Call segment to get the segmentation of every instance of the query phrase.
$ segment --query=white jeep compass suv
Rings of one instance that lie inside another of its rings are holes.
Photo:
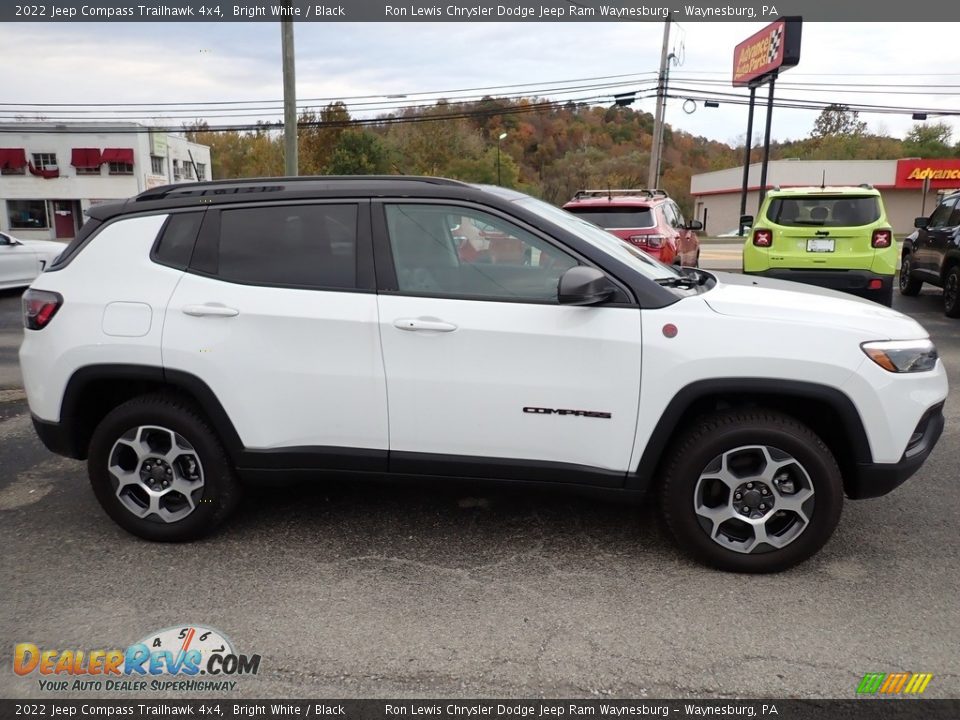
[[[843,498],[869,498],[889,492],[920,468],[942,432],[947,379],[936,350],[920,324],[881,305],[794,283],[667,267],[585,221],[518,192],[439,179],[402,177],[322,177],[209,182],[152,189],[127,201],[93,207],[78,237],[24,295],[25,338],[19,356],[36,432],[52,451],[87,461],[93,490],[108,515],[130,532],[149,540],[184,541],[207,534],[235,508],[244,482],[348,473],[557,484],[628,498],[655,491],[668,525],[683,547],[704,562],[733,571],[766,572],[789,568],[822,548],[839,521]],[[464,238],[463,227],[484,227],[483,248]]]

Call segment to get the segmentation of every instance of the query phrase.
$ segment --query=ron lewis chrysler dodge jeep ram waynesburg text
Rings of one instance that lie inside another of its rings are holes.
[[[795,283],[670,267],[566,211],[513,191],[432,178],[368,177],[219,181],[154,188],[124,202],[96,205],[78,237],[24,295],[25,338],[19,356],[36,431],[50,450],[87,461],[92,488],[106,512],[129,532],[150,540],[179,541],[201,537],[231,513],[244,482],[343,473],[560,484],[623,497],[655,492],[667,524],[683,547],[702,561],[728,570],[761,572],[785,569],[811,556],[827,541],[839,520],[843,499],[873,497],[889,492],[921,467],[942,432],[947,379],[935,347],[919,323],[878,304]],[[463,234],[471,226],[496,239],[496,252],[467,251]]]

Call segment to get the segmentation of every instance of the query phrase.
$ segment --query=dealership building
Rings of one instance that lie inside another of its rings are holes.
[[[150,188],[172,183],[210,179],[210,148],[190,142],[181,134],[155,131],[136,123],[24,123],[0,124],[0,230],[24,239],[72,239],[82,223],[84,211],[94,204],[130,197]]]
[[[909,158],[896,160],[834,160],[828,161],[787,159],[768,162],[766,188],[835,185],[855,186],[868,184],[881,191],[888,218],[896,235],[903,236],[913,231],[915,217],[930,214],[945,191],[960,188],[960,159],[926,159]],[[705,234],[716,235],[737,229],[739,221],[743,170],[743,166],[695,175],[690,180],[696,218],[704,222]],[[757,163],[749,166],[746,214],[755,215],[759,207],[761,165]]]

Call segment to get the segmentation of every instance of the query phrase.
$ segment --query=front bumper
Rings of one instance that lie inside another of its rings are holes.
[[[885,299],[892,295],[894,276],[876,273],[866,270],[816,270],[775,268],[756,272],[745,271],[745,274],[803,283],[848,293],[873,300]],[[871,288],[871,283],[876,285],[879,280],[879,287]]]
[[[925,413],[918,424],[904,453],[898,463],[857,463],[855,476],[845,478],[845,492],[850,499],[864,499],[882,496],[897,488],[913,475],[923,464],[935,446],[944,429],[943,402],[939,402]]]

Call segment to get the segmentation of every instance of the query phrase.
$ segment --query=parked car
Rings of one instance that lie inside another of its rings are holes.
[[[348,474],[554,485],[625,499],[656,495],[663,517],[682,546],[700,560],[731,571],[764,572],[786,569],[818,552],[839,522],[843,498],[875,497],[891,491],[921,467],[942,432],[947,375],[924,328],[898,312],[809,286],[664,265],[585,220],[515,191],[431,178],[365,177],[228,180],[154,188],[125,202],[95,205],[76,240],[23,296],[25,333],[19,359],[35,428],[49,450],[86,461],[93,492],[108,515],[129,532],[154,541],[186,541],[206,535],[235,509],[244,483]],[[521,246],[521,251],[470,259],[460,252],[467,224]]]
[[[615,190],[579,190],[573,199],[564,205],[564,209],[597,225],[624,241],[637,247],[663,263],[695,267],[699,266],[700,245],[696,231],[703,229],[699,221],[687,222],[678,206],[664,190],[633,189]]]
[[[919,294],[924,282],[942,288],[945,314],[953,318],[960,317],[960,192],[947,195],[929,217],[918,217],[915,222],[916,231],[904,240],[902,251],[899,288],[903,295],[911,296]]]
[[[27,286],[48,266],[52,263],[65,247],[64,243],[49,241],[21,240],[5,233],[0,233],[0,290]]]
[[[893,279],[896,272],[897,248],[880,192],[867,185],[853,187],[808,187],[770,190],[767,194],[756,217],[744,216],[743,223],[752,226],[744,245],[743,268],[746,274],[807,283],[846,292],[870,299],[887,306],[892,306]]]

